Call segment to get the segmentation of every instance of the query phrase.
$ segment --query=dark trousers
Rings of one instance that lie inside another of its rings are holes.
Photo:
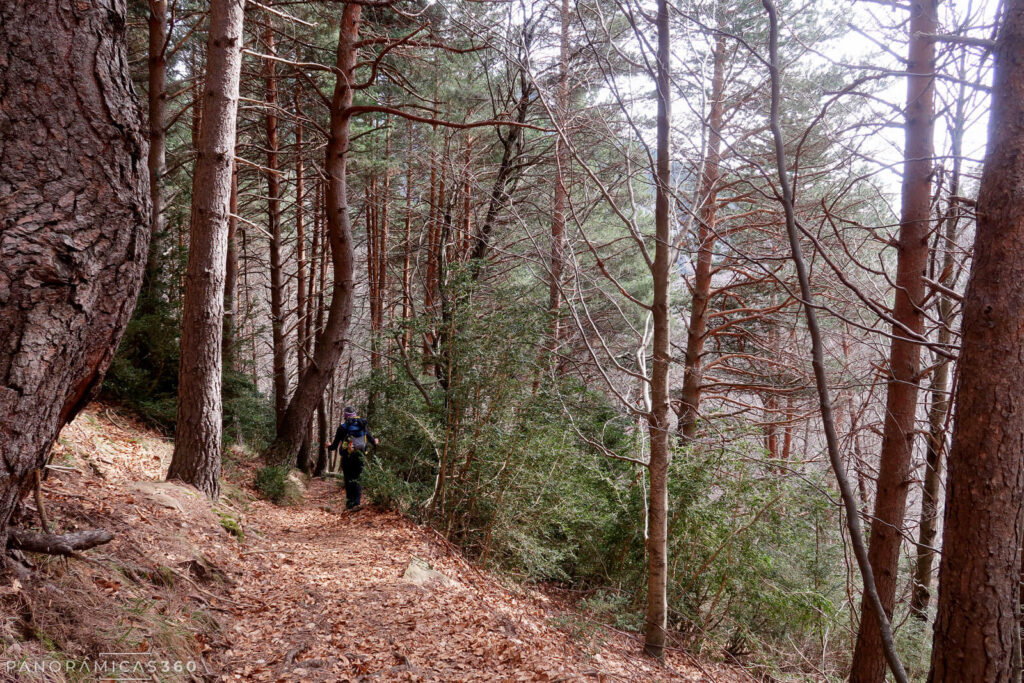
[[[363,466],[361,452],[357,451],[342,454],[342,469],[346,492],[346,508],[351,509],[361,504],[361,486],[358,480],[361,474]]]

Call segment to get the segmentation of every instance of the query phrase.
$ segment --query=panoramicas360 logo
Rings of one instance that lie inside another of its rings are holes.
[[[9,675],[19,674],[24,675],[59,674],[89,674],[101,678],[115,678],[120,681],[152,681],[155,674],[196,673],[199,667],[197,662],[155,658],[151,652],[109,652],[99,654],[97,658],[81,660],[27,659],[3,661],[0,665],[0,670]]]

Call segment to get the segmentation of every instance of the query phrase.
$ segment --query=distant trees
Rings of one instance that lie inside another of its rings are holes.
[[[242,56],[243,14],[244,0],[215,0],[211,5],[206,71],[201,104],[203,111],[196,150],[197,158],[193,181],[189,252],[184,291],[178,391],[179,397],[174,454],[167,475],[168,480],[181,479],[216,500],[220,490],[222,423],[222,345],[225,284],[240,71]]]
[[[166,224],[164,197],[164,177],[166,170],[167,68],[168,32],[167,0],[149,0],[148,35],[148,129],[149,149],[147,163],[149,175],[151,204],[152,208],[150,233],[153,246],[149,251],[146,270],[146,285],[151,289],[155,288],[159,270],[159,246]]]
[[[148,150],[140,108],[129,78],[123,3],[104,0],[88,3],[64,3],[49,0],[37,3],[2,3],[0,9],[0,129],[0,328],[0,452],[4,465],[0,481],[0,550],[7,546],[9,520],[33,471],[42,468],[59,430],[91,400],[103,379],[135,303],[143,275],[150,230],[150,185],[145,160]]]

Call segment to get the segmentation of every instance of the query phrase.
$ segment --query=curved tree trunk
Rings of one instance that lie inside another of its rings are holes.
[[[229,219],[243,33],[243,0],[214,0],[211,4],[206,76],[192,197],[192,219],[182,318],[182,333],[180,345],[179,394],[175,447],[167,478],[182,480],[215,499],[219,496],[222,440],[222,345],[225,275],[227,256]]]
[[[870,535],[869,556],[881,602],[891,622],[894,607],[907,494],[911,483],[911,465],[915,438],[921,344],[909,337],[907,330],[920,337],[924,331],[924,315],[920,307],[925,297],[924,277],[928,265],[934,118],[933,96],[935,44],[931,36],[938,32],[937,0],[916,0],[910,4],[908,80],[901,215],[899,234],[893,333],[889,363],[889,377],[877,490]],[[854,683],[884,683],[886,668],[879,623],[866,599],[862,601],[861,618],[850,677]]]
[[[1021,546],[1024,541],[1024,459],[1020,456],[1024,435],[1024,402],[1022,398],[1024,327],[1024,206],[1019,197],[1024,173],[1024,97],[1024,0],[1009,0],[1004,6],[1004,22],[996,48],[993,100],[987,152],[978,198],[977,224],[972,267],[963,304],[962,346],[952,442],[949,457],[943,544],[939,575],[939,592],[929,681],[936,683],[958,681],[987,682],[1020,681],[1019,587]]]
[[[347,161],[349,149],[349,135],[359,27],[362,5],[346,3],[342,12],[337,55],[337,67],[339,71],[331,104],[330,131],[326,154],[325,167],[328,183],[324,199],[327,222],[327,230],[334,276],[332,297],[325,326],[317,337],[313,357],[302,373],[286,410],[275,439],[267,451],[268,459],[274,462],[290,462],[294,461],[335,366],[344,350],[352,315],[354,282],[354,259],[347,191]]]
[[[41,0],[32,3],[0,2],[0,179],[0,372],[0,456],[4,460],[0,484],[0,549],[6,546],[9,520],[28,476],[39,467],[61,428],[89,401],[108,367],[136,301],[146,261],[150,219],[147,147],[139,104],[132,89],[125,49],[125,4],[119,0],[94,0],[86,4]]]

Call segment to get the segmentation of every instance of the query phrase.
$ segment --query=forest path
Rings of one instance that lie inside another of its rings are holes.
[[[539,594],[525,590],[510,591],[473,567],[434,533],[397,514],[369,508],[343,513],[344,491],[332,481],[314,480],[300,506],[280,507],[259,500],[250,504],[247,517],[261,535],[250,540],[239,558],[242,578],[231,589],[230,597],[239,607],[225,634],[229,647],[216,662],[224,680],[397,681],[736,680],[734,671],[707,677],[679,653],[672,653],[663,667],[642,656],[635,639],[597,627],[601,635],[582,646],[550,622],[558,612]],[[413,556],[425,560],[448,579],[418,584],[402,577]]]

